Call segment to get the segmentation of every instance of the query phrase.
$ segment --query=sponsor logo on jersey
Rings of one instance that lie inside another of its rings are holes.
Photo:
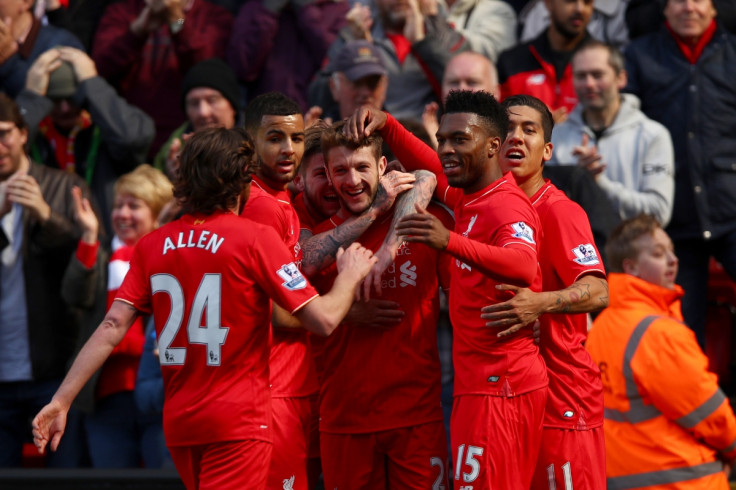
[[[400,278],[401,282],[400,285],[401,287],[412,286],[416,286],[416,282],[417,276],[416,270],[417,266],[411,264],[411,261],[407,261],[400,266],[401,275]]]
[[[286,282],[281,283],[287,290],[293,291],[305,288],[307,283],[305,278],[302,275],[295,263],[291,262],[291,263],[282,265],[281,268],[276,271],[279,276]]]
[[[570,410],[568,410],[563,413],[563,417],[568,418],[572,418],[574,414],[574,412]]]
[[[518,222],[511,225],[514,232],[512,236],[523,240],[531,244],[535,244],[534,238],[533,236],[534,232],[532,228],[528,226],[525,222]]]
[[[600,263],[600,261],[594,248],[592,244],[588,243],[586,244],[581,244],[576,247],[572,251],[576,257],[573,261],[581,265],[596,265]]]
[[[284,479],[283,482],[283,490],[293,490],[293,487],[295,479],[295,475],[293,475],[288,479]]]

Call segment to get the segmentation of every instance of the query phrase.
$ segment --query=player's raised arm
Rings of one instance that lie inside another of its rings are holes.
[[[34,443],[40,453],[43,454],[47,445],[50,444],[50,450],[55,451],[64,432],[67,414],[74,399],[93,374],[101,367],[116,345],[120,343],[128,330],[138,315],[137,310],[127,303],[120,301],[114,301],[104,319],[81,350],[59,388],[53,396],[51,401],[37,414],[32,423]]]

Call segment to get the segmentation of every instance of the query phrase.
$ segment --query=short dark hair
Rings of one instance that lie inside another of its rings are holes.
[[[605,248],[605,252],[607,260],[606,264],[610,272],[615,272],[620,273],[624,272],[623,263],[625,259],[634,259],[638,255],[640,251],[633,243],[639,237],[647,234],[652,235],[661,225],[654,216],[646,214],[641,214],[636,217],[621,222],[611,233],[608,238]]]
[[[259,127],[261,126],[263,117],[267,115],[276,116],[288,116],[302,113],[298,104],[292,99],[280,92],[270,92],[258,96],[251,100],[246,107],[245,114],[245,128],[254,136],[257,132]]]
[[[535,110],[540,114],[544,136],[544,142],[547,143],[551,142],[551,138],[554,125],[554,119],[552,114],[546,104],[542,101],[534,96],[523,94],[517,94],[504,99],[501,105],[508,111],[509,108],[513,106],[525,106]]]
[[[377,163],[382,155],[382,146],[383,142],[382,138],[377,132],[373,132],[370,136],[361,138],[361,140],[357,142],[345,136],[342,132],[345,121],[340,121],[323,130],[321,140],[322,150],[326,165],[328,165],[328,154],[331,149],[339,147],[344,147],[352,151],[365,147],[370,147]]]
[[[0,121],[9,122],[13,123],[21,130],[26,129],[27,125],[23,117],[17,104],[14,100],[4,93],[0,91]]]
[[[185,143],[180,156],[180,164],[174,188],[174,196],[179,199],[185,212],[211,214],[217,210],[227,210],[233,208],[246,185],[251,181],[257,163],[253,142],[249,134],[243,128],[235,127],[230,129],[220,128],[210,128],[194,133]]]
[[[459,113],[469,113],[476,114],[481,120],[485,130],[489,136],[496,136],[500,137],[502,142],[504,141],[508,130],[509,120],[507,112],[498,102],[494,96],[484,91],[478,91],[454,90],[449,92],[446,100],[444,114]]]
[[[302,163],[299,167],[299,173],[304,176],[307,166],[303,164],[313,156],[322,152],[321,140],[323,131],[329,129],[330,126],[323,120],[319,119],[309,126],[305,131],[305,135],[304,152],[302,158]]]

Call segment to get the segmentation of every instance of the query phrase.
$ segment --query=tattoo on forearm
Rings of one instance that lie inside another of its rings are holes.
[[[373,222],[373,218],[369,215],[365,214],[355,219],[344,223],[334,229],[311,237],[301,244],[303,253],[302,264],[302,268],[320,270],[332,263],[336,256],[339,247],[345,247],[357,239]]]

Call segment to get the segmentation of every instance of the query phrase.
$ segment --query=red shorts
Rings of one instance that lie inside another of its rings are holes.
[[[455,490],[528,490],[532,480],[542,436],[543,419],[547,394],[547,387],[528,393],[507,398],[481,395],[463,395],[455,397],[451,419],[451,431],[454,484]]]
[[[309,396],[299,398],[272,398],[273,428],[273,451],[269,473],[267,488],[274,489],[289,488],[295,490],[308,490],[307,471],[307,459],[311,421],[311,404]]]
[[[256,440],[246,440],[244,441],[233,441],[191,446],[175,446],[169,447],[170,453],[179,475],[187,490],[216,490],[228,488],[244,488],[260,490],[266,489],[267,471],[272,450],[272,443]]]
[[[320,457],[320,448],[319,425],[319,394],[316,394],[310,397],[311,411],[312,409],[311,417],[311,421],[309,437],[308,456],[309,459],[318,458]]]
[[[321,433],[321,451],[325,488],[330,489],[334,488],[356,490],[385,490],[387,481],[390,489],[409,489],[424,490],[434,488],[448,488],[446,467],[447,457],[446,435],[443,422],[439,421],[410,427],[363,434],[339,434]]]
[[[532,486],[534,490],[605,489],[606,485],[605,449],[603,427],[582,431],[551,428],[544,428],[543,433],[542,444]]]

